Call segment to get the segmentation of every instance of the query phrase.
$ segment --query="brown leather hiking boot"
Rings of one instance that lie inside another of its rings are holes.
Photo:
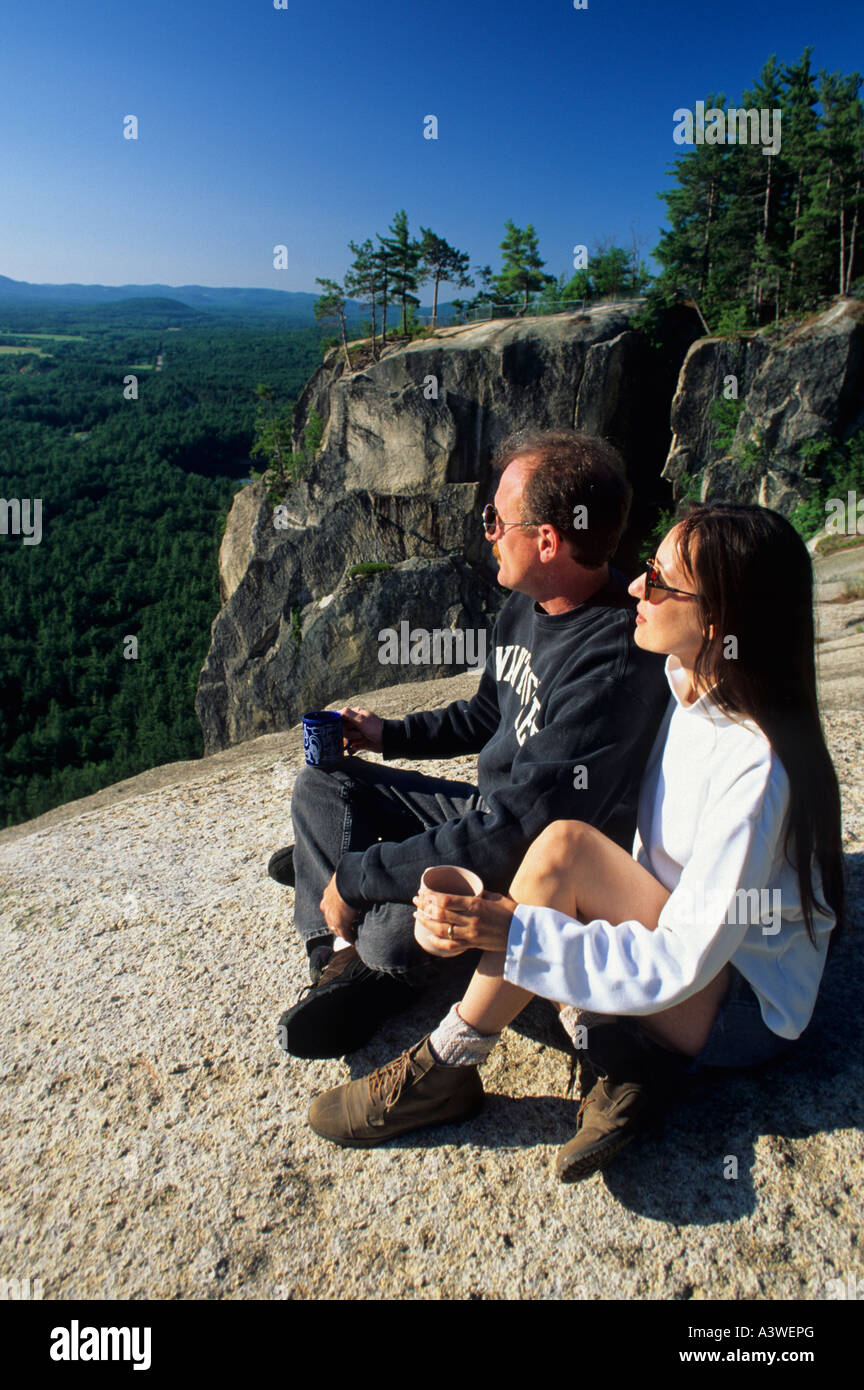
[[[588,1177],[612,1159],[640,1133],[657,1127],[664,1108],[675,1092],[677,1083],[691,1059],[681,1054],[671,1053],[644,1039],[639,1040],[614,1024],[589,1029],[589,1045],[583,1081],[594,1080],[587,1093],[583,1086],[581,1103],[577,1115],[577,1134],[557,1153],[555,1168],[560,1181],[573,1182]]]
[[[555,1171],[562,1182],[574,1182],[589,1176],[618,1154],[644,1127],[641,1123],[649,1104],[645,1086],[634,1082],[624,1082],[617,1085],[607,1079],[600,1079],[581,1102],[577,1116],[577,1133],[570,1142],[560,1148],[556,1157]]]
[[[324,1093],[313,1101],[308,1114],[309,1125],[321,1136],[343,1146],[371,1147],[402,1133],[421,1127],[467,1119],[479,1112],[484,1102],[484,1093],[477,1066],[444,1066],[436,1061],[429,1047],[428,1036],[397,1058],[367,1076]]]

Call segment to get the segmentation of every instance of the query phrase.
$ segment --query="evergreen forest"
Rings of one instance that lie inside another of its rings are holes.
[[[158,764],[201,756],[203,738],[192,706],[197,679],[208,649],[210,626],[219,606],[217,553],[231,499],[250,471],[259,385],[268,386],[281,397],[295,397],[320,359],[320,331],[219,323],[180,304],[141,300],[84,311],[19,308],[8,316],[0,304],[0,338],[0,492],[4,499],[42,499],[41,542],[27,545],[23,534],[0,535],[0,824],[11,825]]]

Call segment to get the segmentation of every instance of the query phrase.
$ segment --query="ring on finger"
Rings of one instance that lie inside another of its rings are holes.
[[[454,941],[454,923],[449,923],[447,931],[447,936],[450,941]]]

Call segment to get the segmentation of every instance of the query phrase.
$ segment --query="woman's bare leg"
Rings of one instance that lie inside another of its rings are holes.
[[[634,920],[653,930],[670,893],[628,853],[601,832],[581,821],[558,821],[549,826],[530,847],[511,885],[510,896],[520,903],[549,906],[586,922],[598,917],[612,922]],[[489,1034],[501,1031],[530,1002],[531,993],[503,979],[505,952],[485,952],[458,1008],[460,1016],[479,1032]],[[665,1011],[638,1019],[643,1031],[662,1046],[694,1056],[703,1048],[728,984],[729,968],[725,967],[701,992]]]
[[[486,951],[482,955],[462,1000],[457,1006],[460,1017],[482,1034],[500,1033],[527,1005],[533,996],[531,992],[525,990],[503,979],[503,971],[506,953]]]
[[[669,893],[621,847],[582,821],[559,821],[551,825],[532,843],[512,883],[509,895],[518,902],[553,907],[573,918],[585,914],[620,920],[632,917],[654,926]],[[504,952],[484,952],[458,1011],[464,1020],[483,1034],[501,1031],[531,1001],[531,993],[503,979]],[[603,911],[591,911],[591,904],[602,900],[607,905]]]
[[[686,1000],[661,1012],[637,1018],[639,1026],[646,1035],[662,1046],[694,1057],[698,1055],[706,1043],[718,1011],[727,993],[731,971],[730,966],[726,965],[701,991]]]

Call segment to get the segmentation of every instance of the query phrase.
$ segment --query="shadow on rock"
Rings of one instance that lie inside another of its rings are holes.
[[[487,1091],[485,1108],[471,1120],[414,1131],[390,1141],[386,1148],[433,1149],[445,1145],[471,1146],[475,1148],[510,1152],[516,1155],[552,1145],[564,1144],[575,1133],[578,1102],[553,1095],[539,1095],[516,1097]],[[531,1151],[530,1163],[546,1162]]]
[[[756,1201],[752,1180],[755,1146],[760,1136],[771,1135],[779,1166],[792,1168],[801,1162],[789,1142],[861,1124],[864,1117],[864,1033],[859,1002],[864,984],[860,931],[853,928],[839,941],[826,968],[812,1021],[790,1057],[746,1072],[719,1070],[692,1078],[692,1092],[670,1111],[663,1134],[654,1139],[636,1140],[603,1176],[610,1193],[625,1206],[640,1214],[680,1224],[703,1224],[735,1220],[753,1211]]]
[[[603,1174],[586,1180],[604,1182],[613,1197],[632,1212],[677,1225],[708,1225],[737,1220],[754,1212],[758,1200],[752,1176],[758,1139],[771,1136],[770,1157],[780,1170],[801,1168],[803,1160],[790,1141],[861,1125],[864,1120],[864,1025],[860,1005],[864,984],[860,909],[864,854],[848,855],[850,920],[825,969],[813,1019],[794,1052],[786,1058],[747,1071],[713,1069],[689,1078],[687,1089],[667,1114],[662,1132],[636,1138]],[[425,1129],[392,1141],[392,1148],[428,1149],[454,1143],[511,1151],[565,1143],[575,1133],[577,1104],[561,1095],[505,1095],[487,1091],[487,1105],[480,1115],[464,1125]],[[372,1044],[348,1059],[352,1077],[363,1076],[427,1034],[462,994],[471,966],[467,961],[462,970],[449,973],[422,997],[413,1011],[389,1022]],[[570,1049],[551,1004],[536,998],[511,1026],[520,1035],[566,1054]],[[513,1090],[519,1087],[519,1068],[512,1072]]]

